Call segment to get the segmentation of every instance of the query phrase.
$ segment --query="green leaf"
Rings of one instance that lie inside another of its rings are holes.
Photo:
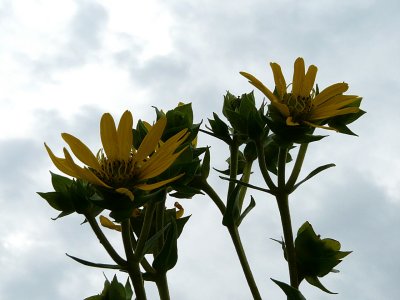
[[[222,224],[225,226],[238,225],[238,221],[240,217],[239,196],[239,192],[243,185],[237,184],[233,190],[228,197],[226,209],[223,218]]]
[[[311,172],[310,172],[308,176],[307,176],[302,180],[293,186],[293,189],[289,192],[293,192],[295,190],[302,184],[316,175],[321,172],[329,168],[336,166],[335,164],[331,163],[332,164],[327,164],[319,167],[315,169]]]
[[[171,225],[171,223],[167,223],[163,228],[158,231],[147,240],[145,244],[143,252],[144,254],[153,253],[154,249],[155,246],[156,248],[159,239],[164,233]]]
[[[243,220],[247,215],[256,205],[256,203],[253,197],[254,196],[251,196],[251,200],[248,206],[247,207],[240,216],[237,222],[237,226],[239,226]]]
[[[208,178],[210,169],[210,152],[208,147],[207,147],[203,160],[201,167],[201,177],[205,180]]]
[[[178,234],[177,225],[175,219],[171,217],[171,225],[168,229],[165,236],[165,241],[163,246],[159,254],[155,258],[152,265],[158,272],[164,273],[171,269],[176,265],[178,257],[177,248],[177,242]]]
[[[125,288],[122,284],[118,282],[116,275],[114,275],[114,277],[112,281],[111,282],[109,290],[109,299],[112,300],[125,300],[127,299],[126,295]]]
[[[327,293],[332,294],[337,294],[337,293],[329,291],[327,288],[325,288],[316,276],[306,276],[305,278],[308,283],[318,288]]]
[[[271,278],[271,280],[275,283],[283,290],[286,295],[288,300],[306,300],[306,299],[301,293],[298,289],[296,289],[285,283]]]
[[[123,269],[123,267],[118,265],[104,264],[99,263],[95,263],[78,258],[73,256],[66,253],[67,256],[81,264],[92,267],[110,269],[115,269],[119,270]]]
[[[213,113],[214,120],[212,119],[208,119],[211,127],[211,129],[215,136],[230,145],[231,139],[228,125],[223,121],[222,121],[216,113]]]

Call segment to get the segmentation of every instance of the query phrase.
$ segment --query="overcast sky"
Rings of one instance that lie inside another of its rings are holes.
[[[54,222],[50,218],[58,215],[35,192],[51,190],[49,170],[56,171],[42,146],[45,140],[59,155],[64,144],[59,133],[68,132],[81,138],[93,149],[100,147],[99,122],[102,113],[110,112],[117,118],[127,109],[132,111],[135,119],[154,119],[153,105],[166,110],[174,107],[178,101],[192,102],[196,120],[206,122],[214,110],[219,113],[226,90],[239,94],[253,90],[238,71],[249,71],[273,88],[273,79],[268,62],[278,62],[289,79],[292,75],[294,61],[299,55],[309,64],[318,65],[317,83],[322,87],[344,80],[350,84],[349,93],[363,96],[362,108],[368,113],[350,127],[360,136],[351,137],[329,132],[329,137],[310,146],[302,175],[322,164],[333,163],[337,165],[300,188],[291,199],[294,230],[309,220],[320,235],[341,240],[343,250],[355,251],[338,266],[342,273],[329,275],[321,280],[328,289],[340,293],[333,297],[303,283],[301,289],[307,299],[397,299],[399,293],[400,263],[398,258],[400,218],[399,100],[400,90],[400,3],[396,0],[320,0],[180,1],[0,0],[0,239],[0,300],[82,299],[102,291],[103,271],[82,266],[65,257],[65,252],[85,259],[111,263],[87,225],[81,225],[81,216],[71,216]],[[206,196],[180,202],[192,216],[179,241],[179,262],[169,274],[171,296],[173,300],[227,299],[252,299],[227,232],[222,226],[220,213]],[[271,197],[252,192],[258,204],[239,229],[256,279],[264,299],[285,299],[283,293],[268,278],[289,282],[280,246],[268,238],[280,239],[281,229],[276,205]],[[222,144],[201,135],[199,145],[212,145],[213,166],[223,170],[226,150]],[[211,182],[223,196],[227,188],[213,174]],[[154,288],[149,285],[149,299],[157,299]],[[118,236],[107,232],[113,243],[120,244]],[[256,91],[258,103],[262,102],[262,95]],[[254,183],[262,183],[255,172]],[[105,272],[110,279],[113,272]]]

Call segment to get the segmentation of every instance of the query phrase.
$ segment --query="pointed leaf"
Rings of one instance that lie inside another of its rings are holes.
[[[331,294],[337,294],[337,293],[329,291],[329,290],[325,288],[316,276],[306,276],[305,278],[308,283],[314,286],[315,286],[325,292]]]
[[[248,213],[256,206],[256,203],[253,197],[254,196],[251,196],[251,200],[248,206],[247,207],[240,216],[238,222],[237,226],[239,226]]]
[[[279,286],[284,292],[287,296],[287,299],[290,300],[306,300],[306,298],[302,295],[300,291],[283,282],[281,282],[271,278],[271,280]]]
[[[315,169],[311,172],[310,171],[309,175],[299,182],[292,187],[294,188],[290,191],[292,192],[295,190],[302,184],[316,175],[321,172],[329,168],[336,166],[335,164],[331,163],[332,164],[327,164],[319,167]]]

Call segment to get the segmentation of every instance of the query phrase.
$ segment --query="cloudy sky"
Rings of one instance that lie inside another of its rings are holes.
[[[63,145],[60,132],[69,132],[81,138],[93,149],[99,148],[99,120],[102,113],[110,112],[118,118],[126,108],[132,111],[136,119],[154,119],[153,106],[170,110],[179,101],[192,102],[197,122],[212,116],[213,111],[220,112],[223,94],[228,90],[235,94],[252,91],[252,87],[237,72],[245,70],[256,75],[271,86],[273,79],[268,64],[271,60],[280,63],[287,77],[291,77],[294,60],[299,56],[319,67],[317,81],[320,87],[344,80],[350,84],[350,93],[364,96],[362,107],[368,113],[350,127],[360,136],[352,137],[334,134],[310,147],[302,175],[320,165],[333,162],[338,165],[300,188],[292,198],[293,227],[297,228],[308,219],[319,234],[341,240],[343,250],[355,251],[338,266],[341,272],[322,279],[327,288],[340,293],[335,297],[302,283],[301,289],[307,299],[398,299],[400,272],[399,250],[400,206],[399,112],[400,78],[400,3],[396,0],[318,0],[182,1],[172,0],[162,1],[0,0],[0,261],[0,300],[82,299],[101,291],[104,277],[101,270],[87,268],[68,259],[64,253],[107,263],[111,262],[87,226],[81,225],[82,217],[72,216],[54,222],[50,218],[58,215],[35,192],[51,190],[49,170],[56,171],[43,149],[44,140],[59,154]],[[227,232],[221,225],[221,216],[211,201],[204,196],[180,202],[192,217],[179,241],[180,256],[177,266],[169,273],[171,296],[175,300],[226,299],[251,299],[250,295]],[[265,299],[285,299],[281,291],[270,281],[269,277],[288,282],[288,276],[279,245],[268,239],[282,236],[275,200],[265,195],[252,192],[258,204],[240,228],[242,236],[256,280]],[[227,151],[222,144],[202,136],[198,143],[212,146],[213,165],[220,169],[227,167],[221,159]],[[223,196],[226,186],[213,174],[211,182]],[[155,289],[149,284],[149,299],[156,299]],[[121,241],[109,231],[110,238],[117,246]],[[253,182],[262,184],[256,171]],[[256,93],[260,104],[263,95]],[[109,278],[114,274],[106,271]]]

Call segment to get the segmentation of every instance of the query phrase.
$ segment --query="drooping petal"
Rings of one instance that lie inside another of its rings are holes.
[[[76,157],[83,163],[92,168],[96,170],[100,170],[100,165],[97,159],[87,146],[77,138],[67,133],[61,133],[62,137],[69,146]]]
[[[299,57],[300,58],[297,58],[294,64],[294,71],[292,85],[292,94],[296,96],[300,94],[305,76],[305,67],[303,58]]]
[[[143,140],[136,153],[135,159],[138,163],[142,161],[146,158],[154,151],[158,144],[160,140],[164,130],[167,122],[167,118],[166,117],[162,117],[152,127]]]
[[[123,160],[128,160],[130,156],[131,151],[133,144],[133,135],[132,130],[133,124],[133,120],[131,112],[127,110],[128,111],[125,111],[120,120],[117,131],[118,137],[118,149],[119,147],[118,159]]]
[[[106,154],[109,159],[113,160],[117,159],[119,152],[118,141],[118,137],[116,128],[115,123],[113,117],[108,113],[104,113],[101,119],[100,126],[100,130],[101,138],[104,150]]]
[[[311,96],[310,95],[311,91],[314,85],[315,80],[318,68],[312,64],[311,66],[309,66],[308,70],[304,78],[304,81],[303,81],[300,93],[300,96],[305,97]]]
[[[61,158],[55,156],[51,149],[48,147],[46,143],[45,142],[45,147],[48,153],[50,158],[55,166],[62,172],[72,177],[77,177],[77,173],[72,169],[69,167],[65,159]]]
[[[82,179],[96,185],[105,186],[103,187],[111,188],[110,186],[106,184],[101,180],[87,168],[83,168],[78,165],[76,165],[72,158],[72,157],[66,148],[63,148],[64,153],[65,157],[65,161],[68,167],[73,170],[76,174],[74,177]]]
[[[289,110],[287,106],[279,101],[279,100],[264,84],[252,75],[248,73],[244,72],[240,72],[240,74],[248,79],[250,83],[262,92],[271,102],[280,112],[281,114],[285,116],[289,116]]]
[[[129,189],[125,188],[117,188],[115,191],[118,193],[128,196],[131,201],[134,201],[134,195]]]
[[[160,187],[165,185],[178,179],[185,175],[183,174],[181,174],[172,178],[155,183],[149,184],[144,183],[136,185],[135,187],[142,190],[148,191],[153,190]]]
[[[277,91],[281,99],[283,98],[283,95],[287,93],[286,86],[286,82],[281,69],[280,65],[276,63],[270,63],[271,68],[273,72],[275,84]]]
[[[291,116],[290,116],[286,118],[286,125],[291,126],[296,126],[301,125],[297,122],[295,122]]]
[[[121,232],[122,230],[121,225],[114,224],[113,222],[106,217],[101,215],[100,215],[99,219],[102,226],[107,228]]]
[[[348,88],[348,84],[346,83],[336,83],[326,88],[315,97],[313,101],[313,106],[317,107],[327,101],[331,98],[337,95],[344,93]]]
[[[257,78],[250,74],[242,71],[240,74],[249,80],[249,83],[256,87],[258,89],[272,102],[279,102],[279,101],[273,93],[260,81]]]

